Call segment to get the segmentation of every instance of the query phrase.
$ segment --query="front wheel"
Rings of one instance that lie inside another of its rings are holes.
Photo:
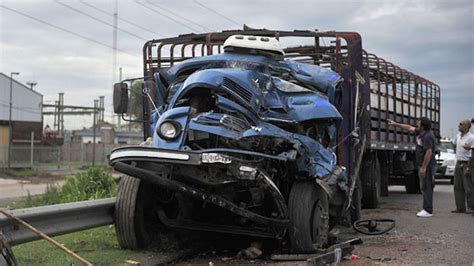
[[[296,253],[310,253],[327,245],[328,241],[329,223],[329,208],[328,197],[326,193],[323,189],[313,182],[301,181],[296,181],[293,185],[290,192],[288,205],[289,209],[290,226],[289,231],[289,238],[292,251]]]
[[[125,249],[139,249],[146,248],[152,241],[153,232],[158,225],[158,218],[154,210],[156,206],[153,197],[153,186],[144,182],[137,178],[129,176],[124,176],[121,180],[118,193],[116,198],[115,209],[115,229],[118,242],[121,247]]]

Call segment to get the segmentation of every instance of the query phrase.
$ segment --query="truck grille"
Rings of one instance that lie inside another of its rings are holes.
[[[252,93],[247,90],[235,82],[228,78],[224,77],[222,85],[227,88],[231,90],[248,103],[251,103],[252,95],[253,97]]]
[[[214,126],[222,126],[234,131],[241,132],[251,128],[251,124],[245,120],[232,116],[224,114],[216,113],[208,113],[199,116],[193,121],[200,124]]]

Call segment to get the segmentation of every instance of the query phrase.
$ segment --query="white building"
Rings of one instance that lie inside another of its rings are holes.
[[[30,140],[32,131],[36,140],[41,139],[42,131],[42,103],[43,95],[31,89],[27,86],[19,82],[14,79],[10,80],[10,76],[0,72],[0,166],[7,160],[10,128],[9,130],[10,104],[10,84],[12,88],[12,106],[11,110],[12,126],[12,137],[13,147],[17,143],[23,143]]]

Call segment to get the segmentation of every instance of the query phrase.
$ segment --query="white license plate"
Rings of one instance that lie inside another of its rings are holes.
[[[217,153],[203,153],[202,156],[202,163],[217,163],[228,164],[232,162],[232,160],[225,156]]]

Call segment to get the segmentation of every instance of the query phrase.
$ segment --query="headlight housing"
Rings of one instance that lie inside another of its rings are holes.
[[[179,135],[181,130],[181,126],[178,122],[171,120],[167,120],[163,122],[157,127],[157,133],[161,138],[169,140],[177,138]]]

